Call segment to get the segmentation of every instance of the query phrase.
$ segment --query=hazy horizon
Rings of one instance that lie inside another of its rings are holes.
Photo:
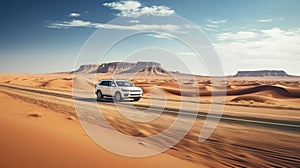
[[[51,72],[39,73],[27,73],[9,72],[0,72],[0,74],[45,74],[66,73],[75,71],[79,69],[81,67],[79,66],[90,65],[95,65],[100,66],[101,64],[105,64],[117,62],[122,62],[120,61],[114,61],[112,62],[104,62],[100,64],[92,64],[94,63],[86,64],[82,64],[72,69],[60,70]],[[232,74],[228,74],[224,73],[224,76],[232,76],[236,75],[239,71],[282,71],[286,72],[287,75],[298,76],[299,76],[298,74],[294,74],[290,73],[287,71],[283,69],[241,69]],[[169,69],[162,64],[161,65],[162,67],[171,72],[177,72],[184,73],[186,72],[184,72],[177,70],[173,69]],[[187,74],[197,75],[204,76],[210,76],[207,74],[200,74],[190,73],[186,73]],[[129,61],[131,62],[125,62],[128,63],[147,62],[155,62],[153,61],[139,61],[135,62]],[[157,61],[156,63],[158,63]]]
[[[104,64],[116,62],[122,62],[120,61],[114,61],[110,62],[104,62],[100,64],[86,63],[88,64],[82,64],[78,66],[71,69],[60,70],[51,72],[38,73],[40,72],[33,73],[15,72],[0,72],[0,74],[48,74],[63,73],[72,72],[77,70],[81,67],[79,66],[90,65],[96,65],[101,66],[99,65]],[[296,76],[300,76],[299,74],[294,74],[290,73],[287,71],[283,69],[240,69],[235,72],[236,73],[230,74],[228,74],[224,73],[224,76],[232,76],[236,75],[239,71],[284,71],[287,75]],[[177,70],[171,69],[166,68],[163,64],[161,64],[162,66],[163,67],[167,69],[167,70],[171,72],[175,72],[177,71],[181,73],[186,73],[181,71]],[[210,76],[207,74],[203,74],[187,73],[188,74],[204,76]],[[146,62],[154,62],[152,61],[139,61],[135,62],[130,62],[128,63]]]

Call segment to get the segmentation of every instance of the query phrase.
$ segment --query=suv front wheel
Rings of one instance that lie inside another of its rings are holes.
[[[116,102],[122,101],[122,97],[120,92],[116,92],[115,97],[114,98]]]

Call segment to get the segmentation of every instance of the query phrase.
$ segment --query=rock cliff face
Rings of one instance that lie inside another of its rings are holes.
[[[100,65],[83,65],[77,70],[73,72],[78,73],[113,73],[117,74],[134,73],[138,73],[146,75],[149,74],[153,74],[162,75],[170,73],[162,67],[161,64],[154,62],[139,62],[135,63],[125,62],[112,62],[110,63],[104,63]]]
[[[93,72],[96,73],[94,72],[98,73],[119,73],[132,69],[135,65],[135,63],[121,62],[113,62],[111,63],[104,63],[100,65],[96,71]]]
[[[137,62],[132,68],[125,71],[119,73],[130,73],[145,72],[154,72],[155,70],[164,69],[161,66],[161,64],[154,62]]]
[[[98,69],[99,65],[95,64],[89,64],[87,65],[82,65],[75,71],[72,72],[74,73],[90,73]]]
[[[276,77],[276,76],[278,77],[291,76],[289,75],[284,71],[280,70],[261,70],[259,71],[238,71],[238,73],[233,77],[269,77],[273,76]]]

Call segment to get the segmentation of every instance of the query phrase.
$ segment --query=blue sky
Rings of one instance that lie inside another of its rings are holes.
[[[23,73],[43,73],[72,70],[75,64],[78,52],[91,35],[98,29],[108,29],[106,23],[118,17],[123,16],[135,21],[144,15],[157,15],[161,17],[168,17],[174,15],[180,16],[192,22],[204,32],[215,48],[223,65],[225,74],[234,74],[237,70],[272,69],[282,69],[292,74],[300,74],[300,69],[298,65],[300,61],[300,14],[299,10],[300,0],[254,0],[250,1],[232,0],[195,0],[185,1],[179,0],[157,1],[126,1],[94,0],[86,1],[82,0],[68,1],[55,0],[49,1],[28,1],[4,0],[0,7],[0,15],[2,23],[0,29],[0,72]],[[135,41],[125,42],[116,54],[120,53]],[[197,65],[191,65],[193,72],[202,74],[202,70],[197,71]],[[181,56],[187,60],[192,53],[186,52]],[[173,52],[180,52],[175,47]],[[98,63],[89,61],[85,63]],[[156,40],[162,40],[158,36]],[[132,23],[137,25],[141,23]],[[106,61],[115,61],[109,59]]]

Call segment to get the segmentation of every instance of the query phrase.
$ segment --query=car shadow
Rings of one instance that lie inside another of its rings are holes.
[[[115,102],[113,98],[101,98],[103,99],[98,99],[97,102],[105,102],[108,103],[106,102],[114,103]],[[131,102],[134,100],[126,99],[121,101],[119,102]]]
[[[97,101],[96,98],[88,98],[78,97],[74,97],[75,100],[77,100],[85,102],[96,102]]]
[[[109,97],[106,97],[101,99],[91,98],[75,97],[73,98],[76,100],[77,100],[85,102],[101,102],[110,103],[114,103],[114,99]],[[133,102],[133,100],[127,99],[123,100],[119,102]]]

